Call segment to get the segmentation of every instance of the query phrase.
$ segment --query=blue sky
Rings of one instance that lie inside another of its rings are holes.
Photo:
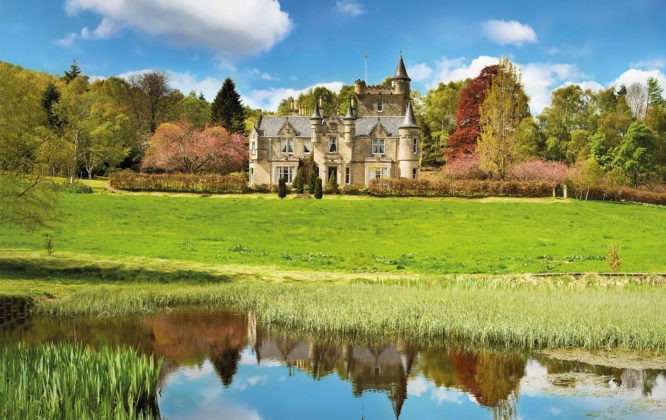
[[[364,76],[364,55],[368,55],[368,83],[375,84],[393,73],[401,50],[414,88],[424,93],[438,83],[473,77],[485,66],[496,62],[498,57],[508,57],[521,68],[523,82],[535,113],[548,105],[551,91],[571,82],[595,89],[644,81],[651,75],[666,88],[666,0],[537,0],[491,1],[285,0],[26,0],[20,1],[0,0],[0,60],[60,75],[76,58],[85,74],[98,78],[151,70],[166,71],[172,85],[186,93],[194,89],[212,100],[225,77],[233,77],[245,104],[273,111],[281,99],[320,84],[335,90]]]

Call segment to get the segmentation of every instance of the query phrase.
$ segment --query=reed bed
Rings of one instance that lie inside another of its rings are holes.
[[[0,349],[0,419],[82,419],[95,418],[138,419],[159,417],[157,405],[157,386],[162,360],[154,360],[153,356],[139,356],[133,349],[104,347],[96,351],[70,343],[48,344],[30,347],[20,343]]]
[[[384,336],[389,335],[421,340],[459,340],[481,345],[519,347],[527,349],[549,348],[628,349],[666,351],[666,313],[657,309],[666,307],[666,288],[660,283],[645,284],[583,280],[578,282],[554,281],[536,284],[488,280],[475,283],[469,280],[444,281],[352,283],[274,283],[254,281],[195,285],[184,283],[78,285],[65,299],[48,299],[37,303],[36,312],[61,316],[74,315],[113,316],[157,312],[185,306],[232,309],[237,311],[254,313],[261,324],[303,332],[348,336]]]

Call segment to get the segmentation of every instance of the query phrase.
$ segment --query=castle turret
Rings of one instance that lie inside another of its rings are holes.
[[[351,144],[355,136],[355,119],[352,104],[352,99],[349,104],[347,111],[347,113],[343,119],[344,125],[344,138],[345,143]]]
[[[393,93],[399,95],[403,95],[409,99],[410,93],[410,83],[411,79],[408,77],[406,69],[401,55],[394,75],[392,81]]]
[[[420,156],[420,136],[421,130],[416,121],[410,101],[408,102],[404,119],[398,130],[400,139],[399,142],[398,157],[400,172],[400,177],[405,178],[416,178],[418,174],[418,167]]]
[[[321,138],[321,134],[323,131],[323,118],[321,115],[318,102],[315,102],[315,106],[313,114],[310,118],[310,122],[312,135],[311,138],[312,143],[318,143]]]

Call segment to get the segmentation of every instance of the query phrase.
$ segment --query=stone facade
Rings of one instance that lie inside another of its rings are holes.
[[[417,178],[420,155],[420,139],[421,129],[416,123],[410,101],[410,82],[401,56],[392,81],[392,87],[368,86],[362,81],[355,81],[355,92],[352,102],[357,105],[355,110],[350,102],[346,116],[322,116],[317,105],[312,116],[295,115],[289,116],[261,116],[249,137],[250,152],[250,185],[275,185],[282,176],[291,184],[300,160],[305,160],[312,154],[320,176],[325,184],[333,173],[339,185],[366,185],[374,178]]]

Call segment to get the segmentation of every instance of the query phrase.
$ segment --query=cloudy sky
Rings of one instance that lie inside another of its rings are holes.
[[[320,84],[335,90],[364,76],[365,55],[367,54],[368,82],[374,85],[393,73],[401,50],[414,88],[424,93],[441,82],[475,77],[484,66],[497,62],[498,57],[508,57],[518,65],[535,114],[549,103],[551,90],[573,82],[593,89],[645,81],[651,75],[666,88],[666,0],[519,0],[505,1],[471,0],[463,1],[315,0],[26,0],[18,1],[0,0],[0,60],[59,75],[76,59],[86,75],[98,78],[150,70],[165,71],[173,86],[187,93],[193,89],[212,100],[226,76],[234,79],[245,104],[274,111],[281,99]]]

